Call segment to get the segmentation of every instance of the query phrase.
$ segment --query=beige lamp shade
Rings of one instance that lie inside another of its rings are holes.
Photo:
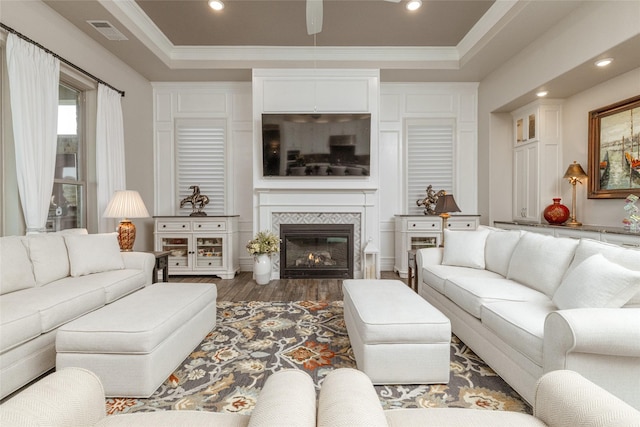
[[[150,217],[148,212],[141,197],[137,191],[129,190],[118,190],[120,191],[115,191],[107,207],[104,212],[103,216],[109,218],[139,218]]]
[[[131,251],[133,247],[136,235],[135,225],[128,218],[142,218],[150,216],[138,191],[126,190],[115,191],[107,207],[104,212],[103,216],[109,218],[122,218],[118,228],[118,239],[121,251]]]

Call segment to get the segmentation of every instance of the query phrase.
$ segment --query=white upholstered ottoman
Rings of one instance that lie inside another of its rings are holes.
[[[107,397],[149,397],[170,375],[214,327],[216,322],[216,310],[217,288],[214,284],[186,283],[158,283],[140,290],[100,309],[83,316],[59,328],[56,337],[56,369],[73,366],[84,368],[94,372],[102,382]]]
[[[449,365],[450,355],[451,325],[448,318],[399,280],[344,280],[343,285],[345,322],[358,368],[369,376],[374,384],[415,384],[448,383],[450,371]]]

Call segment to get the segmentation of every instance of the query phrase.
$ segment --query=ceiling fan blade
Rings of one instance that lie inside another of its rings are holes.
[[[323,5],[322,0],[306,0],[306,15],[307,31],[309,35],[317,34],[322,31],[323,15]]]

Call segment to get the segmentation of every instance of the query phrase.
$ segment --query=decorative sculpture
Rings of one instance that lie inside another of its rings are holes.
[[[192,206],[192,212],[189,216],[207,216],[206,212],[203,211],[204,207],[209,203],[209,198],[205,195],[200,194],[199,186],[195,185],[188,187],[193,190],[193,193],[181,200],[180,204],[180,208],[183,208],[185,204],[190,203]]]
[[[436,215],[435,209],[436,203],[437,205],[438,198],[445,195],[445,190],[441,190],[437,192],[433,189],[431,184],[426,189],[427,194],[425,198],[421,200],[416,201],[417,207],[422,205],[425,207],[424,212],[425,215]]]

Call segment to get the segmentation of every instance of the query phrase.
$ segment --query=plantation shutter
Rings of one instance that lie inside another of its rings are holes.
[[[177,215],[189,215],[192,211],[192,207],[189,203],[180,209],[179,202],[194,192],[189,186],[195,185],[199,186],[201,194],[208,197],[209,201],[204,210],[208,215],[224,215],[226,202],[225,181],[225,122],[221,120],[199,119],[177,119],[176,124],[176,172],[177,180],[176,184],[177,202]]]
[[[444,190],[451,194],[453,187],[454,165],[454,138],[455,132],[453,120],[427,119],[407,121],[406,129],[407,141],[407,202],[408,206],[407,215],[420,215],[424,213],[424,206],[417,206],[416,201],[426,198],[426,188],[431,184],[434,191]]]

